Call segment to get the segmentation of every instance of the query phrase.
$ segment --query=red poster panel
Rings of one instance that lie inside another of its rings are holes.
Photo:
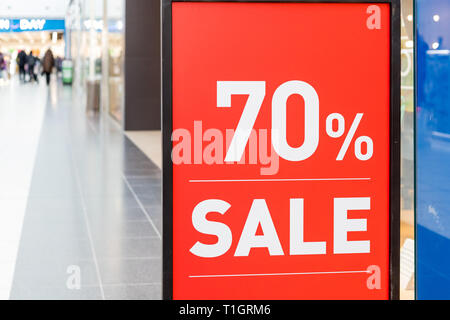
[[[172,99],[173,237],[173,299],[389,299],[390,197],[390,20],[390,3],[283,3],[173,2],[172,7]]]

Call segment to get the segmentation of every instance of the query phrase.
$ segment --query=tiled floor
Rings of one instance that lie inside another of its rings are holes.
[[[88,115],[70,87],[53,86],[49,92],[29,192],[10,295],[10,299],[161,299],[161,170],[140,151],[108,116]],[[36,86],[35,90],[48,90],[42,86]],[[75,286],[79,277],[82,287]]]

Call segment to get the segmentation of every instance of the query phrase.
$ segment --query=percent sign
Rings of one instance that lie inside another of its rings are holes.
[[[327,117],[326,122],[326,131],[329,136],[333,138],[337,138],[341,137],[344,133],[345,129],[345,119],[341,114],[337,113],[332,113]],[[369,160],[373,155],[373,141],[370,137],[366,136],[360,136],[355,140],[354,147],[354,152],[357,159],[364,161]],[[363,113],[357,113],[340,149],[338,154],[336,158],[337,161],[341,161],[344,157],[356,132],[356,131],[363,116]],[[362,145],[364,142],[366,145],[366,151],[364,154],[362,151]],[[333,129],[333,121],[337,121],[337,126],[336,130]]]

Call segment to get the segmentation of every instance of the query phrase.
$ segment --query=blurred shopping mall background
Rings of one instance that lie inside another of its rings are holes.
[[[150,1],[6,0],[0,2],[0,52],[4,55],[0,81],[0,299],[161,299],[161,222],[160,59],[159,1]],[[19,79],[20,50],[40,61],[32,68],[26,65],[25,82]],[[45,61],[44,55],[50,47],[53,54],[54,64],[49,87],[41,75]],[[29,75],[32,69],[39,82]]]

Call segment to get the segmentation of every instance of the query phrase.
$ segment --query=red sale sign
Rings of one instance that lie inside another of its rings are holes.
[[[397,58],[393,53],[393,33],[398,32],[393,2],[329,3],[175,2],[167,1],[164,6],[164,152],[164,296],[176,299],[395,299],[396,284],[398,219],[398,99],[395,94]]]

